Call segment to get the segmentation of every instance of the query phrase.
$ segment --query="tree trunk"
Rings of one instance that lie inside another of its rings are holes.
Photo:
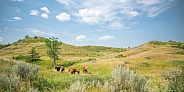
[[[53,57],[54,61],[54,66],[56,66],[56,56],[54,52],[54,59]]]

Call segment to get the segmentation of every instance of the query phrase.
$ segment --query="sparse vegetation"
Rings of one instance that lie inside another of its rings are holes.
[[[184,64],[184,54],[182,54],[184,51],[182,48],[183,44],[182,42],[169,41],[171,42],[152,41],[131,49],[127,50],[123,48],[117,48],[101,46],[77,46],[69,45],[64,43],[58,46],[58,58],[62,58],[57,61],[56,65],[61,66],[65,68],[65,72],[57,72],[53,67],[53,61],[47,56],[46,51],[45,38],[35,36],[37,37],[29,37],[20,40],[0,49],[0,68],[0,74],[1,72],[0,80],[3,84],[0,83],[0,91],[16,91],[20,92],[31,91],[41,91],[45,92],[50,91],[72,91],[70,90],[78,91],[82,90],[86,92],[111,92],[116,91],[125,90],[129,92],[149,92],[151,91],[156,92],[174,90],[182,90],[181,86],[184,83],[182,77],[184,73],[180,70],[182,65]],[[17,68],[14,67],[21,61],[25,62],[30,55],[29,52],[34,48],[35,52],[39,54],[41,60],[38,62],[28,62],[18,67],[28,67],[26,68],[19,68],[23,73],[27,73],[27,76],[17,72]],[[75,68],[80,71],[80,74],[72,75],[68,72],[68,68]],[[174,72],[167,73],[165,74],[172,79],[168,79],[168,77],[163,78],[161,74],[170,70],[171,69],[175,69]],[[36,71],[37,68],[34,68],[34,65],[39,65],[40,67],[38,72],[34,73],[34,77],[31,73],[32,69]],[[85,66],[88,68],[88,73],[82,73],[82,67]],[[11,80],[12,85],[7,84],[5,88],[5,83],[11,83],[7,80]],[[175,75],[180,75],[180,80],[179,77],[175,78],[174,79]],[[121,69],[120,66],[115,67],[115,66],[121,64]],[[179,84],[175,83],[176,79],[177,80]],[[172,86],[177,84],[179,86]],[[125,82],[122,81],[126,78]],[[13,61],[10,59],[13,57]],[[133,90],[135,88],[138,90]],[[16,69],[16,72],[13,70]],[[139,70],[139,73],[136,71]],[[21,70],[25,70],[24,72]],[[78,86],[78,88],[74,87]]]
[[[166,43],[167,42],[157,41],[150,41],[149,44],[156,45],[165,45]]]
[[[124,58],[127,57],[122,54],[117,55],[119,56],[115,56],[115,58]]]

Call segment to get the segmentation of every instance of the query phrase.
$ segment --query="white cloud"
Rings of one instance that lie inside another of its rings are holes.
[[[53,33],[49,33],[45,32],[35,29],[29,28],[31,29],[28,29],[31,34],[39,35],[42,36],[43,35],[52,36],[57,35]]]
[[[42,17],[46,19],[48,19],[49,18],[47,14],[46,13],[42,13],[44,14],[41,14],[41,18]]]
[[[76,41],[86,41],[87,39],[87,37],[83,35],[80,35],[76,37]]]
[[[15,17],[12,19],[19,21],[17,20],[21,20],[21,18],[19,17]]]
[[[22,12],[18,9],[15,11],[20,13]]]
[[[0,38],[0,42],[3,42],[3,38],[1,36]]]
[[[40,8],[41,10],[46,12],[48,15],[50,13],[49,9],[47,7],[44,7]]]
[[[100,39],[98,40],[108,40],[114,38],[113,36],[106,35],[98,38]]]
[[[160,4],[163,0],[162,1],[160,0],[138,0],[137,2],[147,6]]]
[[[84,22],[91,24],[99,23],[100,21],[101,12],[96,10],[90,10],[86,8],[87,9],[83,9],[79,10],[79,15],[82,19]]]
[[[39,30],[34,30],[36,29],[32,30],[31,29],[30,33],[38,35],[44,35],[44,32],[43,32]]]
[[[128,13],[130,14],[130,15],[134,17],[135,16],[141,15],[136,11],[132,11]]]
[[[70,15],[64,12],[62,13],[61,13],[55,17],[57,18],[55,19],[58,19],[60,21],[66,21],[70,20]]]
[[[10,21],[8,22],[15,21],[23,20],[19,17],[15,17],[11,19],[1,19],[4,21]]]
[[[39,12],[36,10],[31,10],[29,14],[37,16],[39,15]]]
[[[110,28],[118,30],[120,30],[124,28],[124,24],[120,22],[116,22],[118,21],[114,22],[110,24]]]
[[[4,21],[9,21],[10,22],[15,20],[9,19],[1,19]]]
[[[122,24],[126,23],[123,21],[127,21],[135,19],[131,17],[137,17],[141,19],[143,17],[152,17],[152,18],[157,16],[161,13],[167,10],[170,6],[174,0],[97,0],[73,0],[55,0],[58,2],[65,5],[66,9],[70,10],[70,14],[74,15],[74,16],[77,21],[79,20],[86,23],[91,24],[98,24],[102,26],[110,26],[110,22],[111,23],[117,22],[121,22]],[[108,23],[109,25],[107,25]]]
[[[100,29],[97,30],[98,32],[102,32],[102,30]]]
[[[14,1],[23,2],[23,0],[11,0]]]
[[[148,17],[152,17],[150,18],[156,17],[156,16],[164,11],[165,11],[166,8],[153,7],[151,8],[146,10],[148,13]]]
[[[62,4],[69,5],[71,3],[73,3],[73,0],[55,0],[58,2]]]

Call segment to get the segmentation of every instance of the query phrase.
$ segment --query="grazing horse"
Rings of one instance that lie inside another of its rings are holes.
[[[70,68],[68,72],[71,72],[71,74],[75,74],[76,71],[79,75],[80,71],[74,68]]]
[[[84,65],[83,70],[84,73],[88,73],[88,70],[86,66],[85,67]]]
[[[62,69],[61,67],[61,72],[64,72],[65,70],[64,66]]]
[[[61,66],[55,66],[55,68],[58,72],[59,70],[60,72]]]

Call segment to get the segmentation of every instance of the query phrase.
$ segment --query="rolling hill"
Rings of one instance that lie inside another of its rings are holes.
[[[74,67],[80,70],[81,70],[81,67],[86,66],[88,67],[90,73],[89,74],[85,74],[81,73],[81,76],[85,78],[95,78],[103,80],[107,80],[108,79],[110,75],[109,75],[116,65],[121,64],[128,67],[132,70],[136,71],[138,70],[141,75],[146,77],[150,79],[150,87],[153,88],[158,89],[158,84],[163,84],[162,74],[168,71],[173,69],[175,70],[179,70],[184,64],[184,43],[182,42],[168,41],[170,42],[152,41],[151,41],[136,47],[132,48],[117,48],[101,46],[75,46],[63,43],[60,47],[59,54],[59,56],[61,59],[57,61],[57,65],[65,67],[67,69],[71,68],[69,67]],[[54,70],[53,66],[52,61],[46,54],[47,49],[44,42],[46,38],[40,37],[29,37],[20,40],[8,45],[0,45],[2,46],[0,50],[0,58],[4,59],[8,61],[9,59],[10,58],[15,57],[19,55],[27,55],[28,51],[33,47],[35,47],[40,56],[42,61],[39,61],[33,64],[35,64],[40,65],[41,69],[38,73],[40,75],[44,75],[48,80],[52,81],[63,82],[64,79],[60,77],[61,75]],[[69,77],[70,79],[69,73],[64,73],[66,74],[61,76]],[[59,90],[63,90],[62,88],[58,88]],[[76,75],[75,78],[77,77]]]

